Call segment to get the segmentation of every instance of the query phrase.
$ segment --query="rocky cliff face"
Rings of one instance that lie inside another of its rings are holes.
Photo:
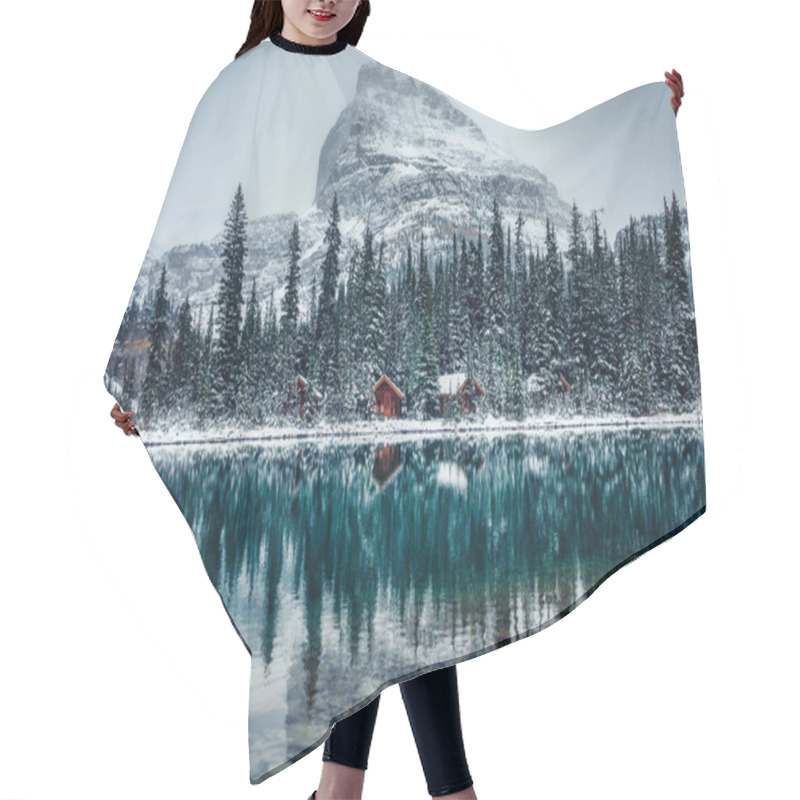
[[[343,247],[339,262],[345,276],[351,251],[360,244],[368,224],[377,242],[384,238],[387,277],[393,280],[410,243],[415,258],[423,232],[429,265],[452,252],[452,236],[476,237],[482,229],[485,243],[490,229],[493,198],[497,198],[505,226],[513,226],[519,212],[525,221],[524,235],[534,246],[544,244],[546,215],[554,223],[559,244],[566,246],[571,206],[559,198],[556,188],[540,171],[514,158],[494,142],[442,92],[422,82],[378,64],[368,64],[361,68],[356,96],[332,128],[321,151],[315,203],[299,221],[301,249],[301,303],[303,307],[313,276],[319,276],[325,252],[324,237],[334,193],[338,196]],[[207,305],[214,302],[221,272],[220,259],[222,233],[207,242],[179,246],[156,258],[142,274],[137,290],[141,297],[156,287],[162,263],[166,262],[170,288],[180,296],[190,292],[195,304]],[[249,295],[252,278],[256,276],[258,297],[264,302],[273,288],[278,302],[288,262],[288,245],[295,214],[275,214],[248,222],[248,252],[245,267],[245,295]]]
[[[321,154],[315,205],[322,212],[329,208],[336,191],[343,218],[355,217],[385,239],[390,249],[397,245],[404,247],[409,236],[418,241],[421,230],[432,247],[450,248],[452,233],[477,236],[479,225],[486,232],[490,226],[493,197],[497,198],[505,223],[512,223],[519,212],[530,223],[525,230],[535,240],[543,239],[545,218],[548,214],[558,229],[566,230],[571,208],[559,198],[555,187],[539,171],[512,158],[484,135],[480,127],[459,110],[446,94],[422,82],[377,64],[368,64],[360,70],[356,99],[345,109],[324,144]]]

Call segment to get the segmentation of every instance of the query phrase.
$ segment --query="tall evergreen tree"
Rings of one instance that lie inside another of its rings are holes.
[[[620,232],[618,256],[620,266],[621,306],[620,332],[623,341],[620,380],[620,388],[622,392],[622,407],[627,413],[637,416],[647,413],[647,392],[645,366],[642,349],[641,321],[639,313],[640,297],[637,274],[639,260],[637,234],[635,222],[631,216],[628,227]]]
[[[502,221],[496,196],[493,201],[492,224],[489,242],[489,256],[486,298],[486,302],[488,317],[488,325],[493,328],[494,334],[499,344],[502,344],[505,324],[505,290],[504,249]]]
[[[544,263],[537,245],[535,254],[532,249],[529,258],[528,280],[526,298],[526,337],[527,345],[524,351],[527,355],[527,362],[524,362],[526,378],[532,374],[536,375],[537,379],[545,373],[548,359],[544,344],[543,324],[544,318],[542,313],[544,302]]]
[[[262,420],[263,410],[260,397],[259,372],[259,362],[262,356],[261,352],[260,311],[257,298],[255,276],[252,281],[250,294],[247,304],[241,338],[241,353],[242,367],[237,406],[240,418],[245,422],[251,425],[257,424]]]
[[[345,312],[343,320],[343,334],[341,343],[342,361],[342,376],[344,391],[346,413],[352,415],[362,415],[365,409],[366,388],[365,383],[367,379],[362,370],[364,349],[363,310],[364,286],[364,258],[360,247],[356,246],[352,251],[348,267],[348,277],[346,286],[342,288]]]
[[[570,235],[570,241],[567,257],[570,263],[570,293],[568,306],[569,316],[568,333],[569,361],[573,392],[582,398],[588,390],[590,366],[593,360],[592,346],[594,327],[592,296],[591,265],[584,235],[581,214],[573,200]]]
[[[337,295],[334,318],[334,339],[333,362],[335,367],[330,374],[327,393],[324,398],[326,414],[335,418],[339,418],[348,410],[347,399],[348,386],[346,367],[347,343],[347,301],[344,281],[340,280],[337,290]]]
[[[288,262],[281,307],[279,346],[280,359],[278,369],[278,392],[280,413],[292,420],[299,418],[299,399],[297,383],[297,377],[299,370],[298,356],[300,349],[298,341],[300,273],[300,247],[299,224],[294,221],[288,244]]]
[[[268,417],[272,418],[282,413],[282,407],[284,399],[281,383],[283,376],[282,372],[284,360],[281,344],[281,338],[278,310],[275,298],[275,287],[271,286],[270,292],[262,326],[261,362],[263,366],[261,406]]]
[[[504,387],[505,396],[504,401],[504,411],[511,418],[521,421],[524,417],[526,408],[525,395],[525,387],[520,356],[519,347],[515,345],[510,356],[506,361]]]
[[[281,303],[281,329],[283,334],[291,338],[295,335],[299,318],[300,258],[299,225],[295,220],[290,237],[288,248],[288,266],[284,293]]]
[[[188,410],[190,404],[194,404],[196,388],[195,384],[199,363],[199,354],[194,332],[190,302],[187,295],[184,300],[179,312],[176,339],[172,354],[171,380],[169,386],[169,396],[170,404],[182,414]]]
[[[315,352],[317,347],[317,339],[316,339],[318,327],[318,307],[317,309],[318,297],[317,280],[316,275],[313,275],[309,299],[308,324],[312,334],[310,338],[310,346]]]
[[[514,334],[520,346],[520,365],[524,346],[524,332],[525,318],[524,300],[526,291],[525,256],[522,230],[524,225],[524,219],[520,211],[514,224],[514,246],[513,251],[514,257],[513,264],[510,271],[512,278],[509,294],[509,308],[515,333]],[[509,242],[509,252],[512,250]]]
[[[400,322],[402,309],[399,299],[399,292],[398,285],[403,276],[398,274],[394,283],[387,284],[386,315],[386,331],[384,351],[385,355],[385,363],[384,370],[388,375],[392,375],[399,380],[400,342]]]
[[[130,357],[124,361],[124,369],[122,385],[122,393],[120,399],[123,409],[132,409],[135,393],[136,369],[136,357]]]
[[[450,310],[448,281],[441,254],[437,258],[434,275],[433,294],[433,314],[434,336],[437,352],[437,362],[439,371],[443,372],[447,369],[451,359],[450,325],[449,314]]]
[[[588,302],[595,309],[591,324],[594,335],[595,344],[592,358],[588,366],[589,379],[594,389],[590,400],[595,408],[608,410],[611,406],[610,387],[615,383],[614,354],[614,342],[612,332],[612,321],[616,314],[616,286],[614,280],[613,265],[609,263],[605,240],[601,238],[597,212],[593,210],[591,222],[591,253],[589,257],[594,278],[592,292]]]
[[[672,384],[674,388],[673,401],[679,411],[689,410],[698,395],[699,375],[696,366],[696,331],[692,308],[689,277],[686,265],[686,247],[683,240],[681,215],[674,190],[670,208],[664,199],[666,267],[672,317],[670,328],[673,332],[670,352],[672,364]]]
[[[163,265],[158,288],[156,292],[153,312],[149,327],[149,343],[146,372],[143,384],[140,404],[138,412],[143,425],[153,424],[166,410],[165,406],[168,392],[168,355],[169,337],[168,322],[169,302],[166,289],[166,265]]]
[[[455,326],[454,340],[455,352],[455,367],[460,370],[466,369],[469,361],[472,338],[472,323],[470,309],[470,292],[471,286],[470,261],[465,238],[462,235],[460,254],[458,264],[458,271],[454,296]]]
[[[548,386],[553,386],[561,372],[563,351],[562,344],[563,327],[561,319],[563,274],[554,228],[547,216],[546,221],[546,250],[544,258],[543,294],[541,310],[542,320],[542,348],[544,356],[544,371],[542,376]]]
[[[471,239],[469,243],[469,268],[471,279],[469,297],[469,306],[471,325],[476,339],[483,332],[486,316],[486,300],[484,288],[484,265],[482,239],[480,230],[477,244]]]
[[[365,310],[368,316],[368,321],[366,333],[367,352],[370,380],[373,383],[379,379],[386,367],[387,304],[386,288],[386,276],[384,260],[385,243],[382,239],[379,246],[378,257],[371,275],[368,290],[368,299]]]
[[[431,308],[430,304],[423,316],[423,326],[419,356],[418,382],[416,390],[418,414],[423,418],[430,418],[436,414],[438,407],[438,373],[436,348],[434,340]]]
[[[516,325],[517,321],[516,312],[516,299],[514,295],[516,288],[516,271],[512,261],[511,226],[506,225],[506,242],[504,250],[504,271],[503,294],[503,305],[505,321],[504,329],[505,331],[504,358],[509,358],[513,341],[517,335]]]
[[[417,297],[418,307],[421,313],[425,313],[430,305],[432,297],[432,283],[424,247],[424,231],[420,238],[419,272],[417,284]]]
[[[317,318],[317,339],[319,351],[317,375],[319,387],[325,398],[333,385],[335,374],[339,367],[336,360],[335,321],[336,296],[339,279],[339,258],[342,244],[339,226],[338,194],[334,193],[329,219],[324,238],[326,251],[323,263]]]
[[[225,224],[222,252],[222,276],[218,296],[218,336],[213,357],[213,391],[215,410],[219,415],[229,417],[235,415],[241,364],[239,349],[239,341],[243,301],[244,260],[247,253],[246,235],[247,217],[241,184],[238,184]]]
[[[214,310],[212,304],[206,329],[202,337],[202,346],[198,379],[197,412],[197,421],[200,428],[204,428],[212,417],[214,412],[213,377],[213,348],[214,326]],[[198,335],[202,330],[202,312],[198,325]]]

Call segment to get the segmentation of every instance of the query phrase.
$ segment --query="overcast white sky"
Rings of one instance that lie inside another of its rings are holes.
[[[588,215],[593,208],[603,208],[605,225],[611,241],[618,230],[629,222],[629,217],[662,211],[664,195],[669,202],[673,189],[679,202],[683,206],[685,199],[674,114],[669,99],[673,95],[665,83],[652,83],[630,89],[569,119],[540,130],[525,130],[504,124],[463,104],[457,104],[489,134],[493,135],[521,160],[539,169],[556,187],[562,199],[571,204],[574,199],[582,213]]]

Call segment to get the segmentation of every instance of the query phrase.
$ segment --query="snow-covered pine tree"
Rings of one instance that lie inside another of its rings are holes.
[[[447,319],[448,335],[450,343],[450,360],[446,367],[448,371],[455,369],[463,369],[465,364],[465,343],[460,327],[464,316],[461,305],[462,297],[458,284],[460,267],[459,262],[456,237],[454,232],[452,242],[452,252],[448,261],[447,278]]]
[[[455,368],[461,370],[466,369],[469,356],[469,349],[472,336],[472,326],[470,310],[470,294],[471,286],[470,261],[465,238],[462,235],[455,295],[455,309],[456,314],[455,325]]]
[[[597,211],[593,209],[590,222],[591,238],[591,248],[587,254],[587,263],[590,275],[587,298],[587,302],[591,310],[586,316],[591,332],[591,354],[587,366],[587,380],[590,389],[586,399],[590,411],[608,410],[609,406],[608,390],[612,380],[613,371],[610,363],[611,333],[609,319],[610,309],[613,309],[612,287],[608,277]]]
[[[511,357],[513,342],[517,334],[517,318],[516,311],[517,301],[515,296],[516,272],[512,257],[511,234],[511,225],[506,224],[506,242],[504,252],[503,308],[505,321],[504,328],[504,361],[508,361]]]
[[[496,196],[493,200],[492,223],[489,241],[489,258],[487,274],[486,305],[488,318],[487,323],[493,330],[495,339],[502,351],[504,331],[506,320],[505,308],[506,304],[503,231],[502,220]]]
[[[188,296],[186,295],[179,311],[176,340],[172,352],[169,387],[168,392],[170,405],[182,419],[188,410],[195,402],[196,380],[200,357],[199,346],[193,325],[191,306]]]
[[[417,302],[418,308],[421,314],[426,313],[430,306],[432,299],[432,283],[424,247],[424,233],[422,231],[420,241],[420,249],[418,269],[417,292]]]
[[[512,351],[506,361],[504,377],[505,377],[504,386],[504,413],[507,417],[517,420],[523,420],[526,412],[525,389],[520,353],[518,342],[513,342]]]
[[[307,328],[305,337],[306,357],[308,365],[305,369],[310,379],[317,385],[318,383],[318,342],[316,338],[317,330],[317,318],[318,314],[317,305],[317,279],[315,274],[312,279],[312,283],[310,288],[309,307],[306,324]]]
[[[583,229],[583,220],[575,202],[573,200],[570,234],[570,242],[566,257],[570,263],[570,273],[568,307],[569,315],[567,333],[569,354],[568,358],[569,370],[572,380],[572,392],[579,408],[586,397],[588,390],[590,366],[593,360],[594,328],[593,306],[591,302],[592,294],[591,265]]]
[[[563,334],[563,326],[561,318],[563,285],[563,272],[561,259],[556,240],[554,227],[547,216],[546,221],[546,236],[545,240],[546,250],[544,258],[543,293],[541,309],[542,326],[541,328],[542,340],[541,344],[544,358],[542,377],[548,387],[554,387],[561,371],[563,354],[562,340]]]
[[[642,325],[643,352],[646,381],[648,393],[648,413],[652,413],[659,405],[659,378],[658,359],[660,351],[659,330],[656,324],[659,310],[659,296],[658,287],[661,268],[657,245],[658,233],[654,218],[649,214],[644,221],[645,230],[641,234],[640,260],[641,264],[640,280],[641,286],[640,290]]]
[[[528,256],[528,271],[525,295],[523,342],[523,368],[526,379],[531,373],[540,374],[544,368],[545,358],[542,343],[543,339],[541,334],[542,318],[541,312],[543,300],[543,261],[540,256],[538,244],[535,254],[531,246]]]
[[[125,360],[121,395],[120,400],[123,410],[134,410],[133,405],[135,394],[136,358],[132,356]]]
[[[359,412],[367,410],[366,401],[372,378],[372,354],[370,344],[368,340],[372,311],[370,307],[373,289],[373,280],[375,269],[375,258],[373,244],[373,235],[368,224],[364,232],[363,240],[357,261],[353,263],[350,279],[347,286],[348,300],[352,316],[351,338],[353,393],[352,403]]]
[[[438,373],[436,348],[434,340],[431,303],[423,315],[422,341],[419,356],[419,364],[418,381],[416,389],[416,407],[420,418],[431,418],[438,412]]]
[[[280,335],[279,348],[280,358],[278,370],[279,382],[278,391],[280,413],[289,420],[299,419],[299,403],[297,386],[299,345],[298,340],[300,274],[300,260],[301,254],[299,224],[294,221],[288,243],[288,262],[283,295],[281,300]]]
[[[488,320],[486,326],[482,333],[476,361],[479,374],[483,382],[485,393],[485,403],[489,412],[496,416],[502,416],[505,409],[504,374],[504,367],[497,328]]]
[[[642,347],[641,318],[639,312],[640,296],[637,278],[637,271],[639,267],[636,221],[631,217],[628,226],[620,232],[618,249],[620,270],[621,308],[620,331],[622,338],[622,352],[620,382],[620,389],[622,393],[622,409],[625,413],[637,416],[647,413],[647,392],[645,368]]]
[[[348,387],[347,362],[348,349],[347,332],[347,296],[345,282],[341,279],[338,285],[334,317],[332,362],[329,377],[328,389],[323,399],[326,415],[335,419],[340,419],[345,413]]]
[[[163,422],[163,416],[167,410],[166,404],[168,392],[168,365],[169,329],[168,319],[169,303],[166,287],[166,267],[164,263],[155,297],[153,311],[149,327],[149,342],[146,372],[143,383],[138,413],[143,426],[155,426],[160,418]]]
[[[238,184],[225,224],[222,252],[222,275],[218,296],[218,336],[212,358],[212,390],[215,412],[219,417],[231,417],[235,414],[241,363],[239,349],[239,341],[243,301],[244,262],[247,251],[246,236],[247,216],[241,184]]]
[[[300,249],[299,226],[295,220],[292,229],[288,245],[288,265],[286,277],[284,294],[281,301],[281,330],[284,335],[294,337],[299,317]]]
[[[213,385],[213,367],[214,307],[212,303],[207,325],[204,332],[202,325],[202,309],[198,323],[197,335],[202,338],[202,345],[198,379],[198,386],[196,408],[196,421],[199,428],[204,429],[212,417],[214,410]]]
[[[406,410],[410,412],[413,408],[413,393],[412,388],[415,383],[415,359],[416,345],[419,335],[418,325],[416,323],[418,316],[418,308],[416,300],[416,273],[414,269],[410,240],[407,244],[402,292],[398,300],[402,307],[402,327],[399,353],[400,357],[398,377],[400,381],[399,385],[407,394]]]
[[[473,327],[477,334],[482,334],[486,323],[487,311],[485,268],[481,225],[479,229],[477,245],[470,239],[470,270],[472,278],[472,289],[470,301]]]
[[[280,335],[278,318],[273,285],[270,289],[270,293],[262,326],[262,331],[259,363],[261,367],[260,378],[260,394],[258,403],[267,419],[272,423],[280,411],[279,406],[278,383],[280,364]]]
[[[398,284],[402,277],[398,274],[394,283],[387,282],[386,313],[386,330],[384,350],[385,355],[384,364],[384,371],[389,375],[395,375],[399,381],[399,371],[398,367],[399,361],[400,315],[401,309],[398,300],[399,295]]]
[[[368,381],[370,388],[386,369],[387,300],[386,291],[386,274],[384,261],[385,243],[383,238],[379,244],[378,257],[369,278],[368,295],[364,310],[367,316],[366,335],[366,350],[369,380]]]
[[[512,275],[513,279],[510,293],[511,303],[511,310],[515,332],[520,349],[520,360],[524,347],[525,303],[525,294],[527,286],[526,263],[523,236],[524,219],[520,211],[514,224],[514,242]]]
[[[262,408],[259,399],[259,362],[261,358],[260,311],[257,299],[255,275],[252,280],[251,289],[245,312],[244,324],[242,329],[240,346],[241,350],[241,378],[237,400],[237,409],[240,420],[249,425],[256,425],[261,420]]]
[[[360,247],[355,246],[349,259],[347,284],[342,287],[346,311],[341,342],[343,399],[345,416],[352,418],[361,410],[360,404],[363,404],[363,387],[359,386],[360,376],[360,367],[363,350],[362,314],[361,305],[363,301],[363,272],[362,267],[363,259]]]
[[[451,350],[449,316],[449,287],[441,254],[439,254],[434,272],[433,295],[433,314],[434,336],[437,354],[437,368],[441,374],[447,370],[451,359]]]
[[[318,350],[317,373],[318,386],[325,399],[333,385],[336,364],[335,319],[336,297],[339,279],[339,260],[342,243],[339,222],[338,196],[334,193],[328,224],[324,237],[326,250],[323,262],[317,317],[317,327],[316,338]]]
[[[672,383],[674,387],[674,403],[677,411],[686,411],[693,407],[699,394],[699,372],[697,367],[696,329],[692,307],[689,276],[686,268],[686,248],[683,238],[681,213],[673,190],[671,205],[668,209],[664,199],[666,266],[671,299],[672,320],[670,325],[673,335],[670,351],[672,366]]]

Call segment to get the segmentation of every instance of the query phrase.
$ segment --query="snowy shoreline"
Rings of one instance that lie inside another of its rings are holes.
[[[197,445],[260,442],[276,445],[289,445],[305,442],[340,444],[372,438],[383,444],[388,442],[446,436],[479,435],[486,436],[510,434],[528,431],[539,434],[556,431],[575,430],[692,427],[702,427],[702,416],[695,413],[674,415],[658,415],[643,417],[608,416],[604,417],[575,416],[569,417],[530,417],[523,421],[505,420],[489,417],[482,421],[446,420],[408,420],[386,419],[334,424],[321,423],[313,427],[286,426],[254,428],[244,432],[231,428],[215,428],[194,432],[189,432],[170,429],[144,433],[142,439],[146,446]]]

